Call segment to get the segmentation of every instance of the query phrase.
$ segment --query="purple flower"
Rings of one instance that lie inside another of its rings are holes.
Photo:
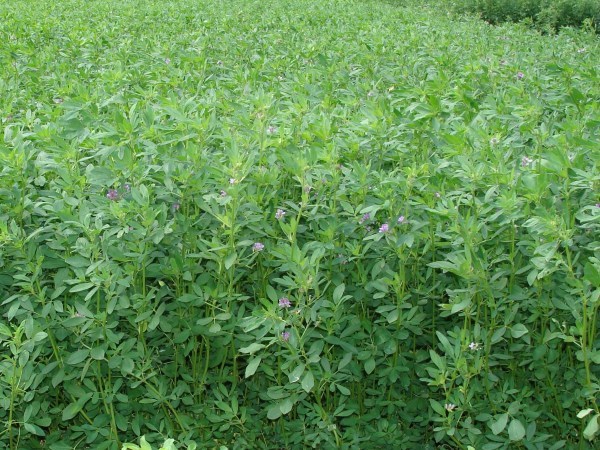
[[[436,198],[441,198],[441,194],[438,192],[436,192],[435,195]]]
[[[282,332],[281,336],[284,341],[288,341],[290,337],[290,333],[287,331],[283,331],[285,332]]]
[[[174,202],[172,205],[172,209],[175,213],[176,212],[180,209],[180,203],[178,202]]]
[[[223,197],[227,196],[227,192],[225,190],[221,190],[220,192],[220,196]]]
[[[123,188],[125,191],[125,192],[129,193],[131,190],[131,185],[129,183],[125,183],[123,186]]]
[[[522,167],[526,167],[532,163],[533,161],[532,159],[526,156],[524,156],[521,161],[521,165]]]
[[[277,132],[277,127],[276,127],[272,125],[267,128],[267,134],[273,134]]]
[[[276,214],[275,212],[275,217],[277,220],[281,220],[285,215],[286,213],[285,211],[281,209],[277,209]]]
[[[165,61],[165,65],[166,63],[167,65],[170,64],[171,61],[170,58],[166,57],[164,61]]]
[[[595,207],[596,206],[598,208],[600,208],[600,203],[596,203]]]
[[[117,201],[119,197],[118,191],[114,189],[109,189],[106,195],[107,198],[112,201]]]
[[[260,243],[261,242],[257,242],[253,244],[252,248],[253,252],[259,252],[263,250],[264,248],[264,244]]]
[[[524,78],[524,73],[520,71],[519,71],[516,76],[518,80],[520,80]]]
[[[370,220],[370,215],[369,213],[365,213],[361,218],[359,221],[360,224],[362,224],[367,221]]]
[[[284,308],[289,308],[291,307],[291,303],[289,299],[287,297],[283,297],[279,299],[279,307]]]
[[[389,230],[389,225],[386,223],[383,223],[379,229],[379,233],[387,233]]]
[[[401,215],[398,219],[397,222],[398,224],[402,224],[406,222],[405,216]]]
[[[232,185],[233,185],[238,181],[234,178],[230,178],[229,180],[229,184]]]

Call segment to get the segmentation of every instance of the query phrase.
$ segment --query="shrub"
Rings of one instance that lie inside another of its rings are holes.
[[[478,14],[485,20],[493,24],[508,22],[530,21],[537,27],[546,31],[559,29],[566,26],[579,27],[587,25],[597,29],[600,19],[600,2],[593,0],[459,0],[457,5],[459,10],[463,12],[472,12]]]

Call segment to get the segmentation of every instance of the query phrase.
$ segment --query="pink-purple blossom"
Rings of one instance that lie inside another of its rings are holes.
[[[290,333],[287,331],[283,331],[285,332],[282,332],[281,336],[284,341],[288,341],[290,337]]]
[[[386,223],[385,223],[381,225],[379,229],[379,233],[387,233],[389,230],[389,225]]]
[[[520,80],[524,78],[524,73],[520,71],[519,71],[516,76],[518,80]]]
[[[406,222],[406,220],[405,216],[401,215],[398,219],[397,222],[398,224],[402,224]]]
[[[285,211],[281,209],[277,209],[276,214],[275,212],[275,217],[277,220],[281,220],[285,215],[286,213]]]
[[[370,220],[370,215],[369,213],[365,213],[361,218],[359,221],[360,224],[362,224],[367,221]]]
[[[257,242],[253,244],[252,249],[255,252],[259,252],[263,250],[265,246],[264,245],[263,243]]]
[[[279,307],[284,308],[289,308],[291,307],[291,303],[289,299],[287,297],[283,297],[279,299]]]
[[[119,197],[119,194],[117,190],[115,189],[109,189],[106,195],[107,198],[112,201],[117,201]]]

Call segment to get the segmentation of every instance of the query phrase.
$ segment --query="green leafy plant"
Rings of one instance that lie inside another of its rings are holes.
[[[140,437],[140,445],[129,443],[124,444],[121,450],[152,450],[152,446],[146,441],[145,436]],[[158,450],[176,450],[184,448],[182,447],[176,447],[174,439],[167,439]],[[196,444],[190,444],[185,447],[185,449],[190,450],[196,450]]]
[[[109,449],[162,447],[267,449],[294,448],[425,449],[596,448],[598,437],[600,258],[598,238],[600,226],[600,91],[598,38],[585,30],[563,29],[550,36],[510,22],[493,26],[475,17],[451,15],[437,2],[326,1],[148,1],[19,0],[0,3],[0,349],[0,447],[10,449]]]

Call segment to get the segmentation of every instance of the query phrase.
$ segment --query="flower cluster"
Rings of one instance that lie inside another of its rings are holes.
[[[109,189],[106,195],[107,199],[111,200],[112,201],[117,201],[119,198],[119,194],[117,190],[115,189]]]
[[[533,159],[530,158],[526,156],[524,156],[521,161],[521,165],[522,167],[526,167],[533,163]]]

